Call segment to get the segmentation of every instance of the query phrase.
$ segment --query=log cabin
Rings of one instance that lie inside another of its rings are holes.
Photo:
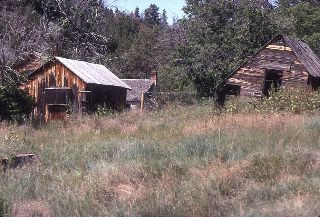
[[[320,59],[311,49],[307,44],[299,40],[283,35],[278,35],[265,45],[252,57],[239,66],[235,71],[228,75],[224,81],[217,87],[218,100],[222,105],[228,95],[245,96],[260,98],[268,95],[269,92],[272,87],[277,90],[280,88],[297,88],[310,87],[309,89],[317,90],[320,85]]]
[[[50,120],[64,120],[68,112],[73,113],[92,112],[96,111],[99,105],[109,108],[111,110],[121,110],[125,108],[127,90],[131,88],[105,67],[102,65],[90,63],[82,61],[73,60],[60,57],[55,57],[31,73],[28,77],[28,82],[21,87],[25,89],[35,98],[37,104],[33,112],[33,117],[46,122]]]

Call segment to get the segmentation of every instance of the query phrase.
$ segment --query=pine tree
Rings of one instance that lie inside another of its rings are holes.
[[[161,19],[161,23],[163,26],[167,26],[168,24],[168,18],[166,10],[164,9],[162,13]]]
[[[144,15],[144,19],[146,23],[152,26],[157,25],[159,25],[161,22],[159,11],[159,7],[154,4],[152,4],[145,10]]]
[[[134,18],[136,19],[140,19],[141,18],[140,15],[140,11],[139,7],[136,7],[134,13]]]

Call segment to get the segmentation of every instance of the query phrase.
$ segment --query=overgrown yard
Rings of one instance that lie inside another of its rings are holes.
[[[289,113],[267,115],[257,114],[219,114],[209,105],[167,109],[156,113],[111,115],[107,117],[89,117],[64,123],[52,123],[38,130],[28,126],[1,126],[0,133],[1,153],[6,156],[12,156],[19,153],[35,153],[41,163],[20,169],[9,170],[1,175],[0,188],[0,213],[5,216],[30,216],[38,214],[42,216],[222,216],[320,216],[320,117],[316,114],[304,114],[296,115]]]

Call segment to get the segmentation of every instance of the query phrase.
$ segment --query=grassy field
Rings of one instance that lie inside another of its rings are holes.
[[[320,116],[303,114],[295,115],[287,113],[270,115],[254,114],[219,114],[209,105],[172,108],[153,113],[112,115],[105,117],[86,117],[80,120],[71,120],[67,123],[52,123],[39,129],[35,129],[29,126],[16,126],[0,125],[0,153],[7,156],[12,156],[19,153],[35,153],[40,160],[39,164],[1,173],[0,188],[0,216],[128,216],[132,217],[161,216],[320,216]]]

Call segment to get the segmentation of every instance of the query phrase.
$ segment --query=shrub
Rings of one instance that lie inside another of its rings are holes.
[[[284,170],[286,165],[284,159],[280,156],[274,155],[270,155],[268,156],[255,156],[252,162],[252,165],[249,167],[248,174],[249,177],[261,182],[270,181],[275,181],[275,180],[281,173]]]
[[[5,198],[0,195],[0,217],[6,216],[8,212],[8,202]]]
[[[2,120],[6,120],[14,122],[19,122],[19,123],[26,119],[30,114],[32,111],[35,105],[35,101],[33,97],[29,95],[26,91],[18,89],[18,87],[14,85],[7,85],[5,86],[0,88],[0,119]]]
[[[240,98],[238,97],[229,99],[226,104],[225,111],[230,113],[247,112],[269,113],[282,112],[288,112],[299,113],[307,111],[315,111],[320,109],[320,96],[319,92],[309,90],[309,89],[298,88],[296,89],[282,89],[278,91],[272,91],[269,97],[265,97],[261,99],[246,97]]]
[[[103,105],[99,105],[97,106],[96,115],[101,116],[106,116],[110,115],[114,113],[114,110],[109,107],[108,107],[105,105],[101,106]]]
[[[278,92],[272,92],[270,96],[263,99],[261,104],[261,108],[267,111],[279,112],[280,111],[290,111],[295,113],[299,113],[305,111],[312,111],[319,110],[320,106],[320,96],[319,92],[312,91],[307,89],[283,89]]]

